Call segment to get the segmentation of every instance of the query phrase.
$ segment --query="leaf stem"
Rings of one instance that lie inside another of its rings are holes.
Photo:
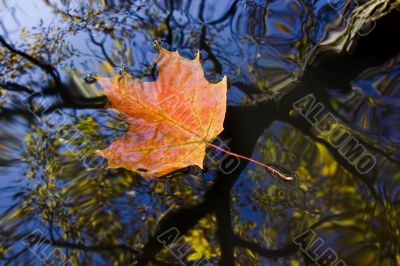
[[[211,143],[207,143],[208,145],[225,153],[251,162],[259,165],[265,168],[275,174],[276,174],[283,179],[287,180],[288,181],[292,181],[294,178],[290,176],[288,176],[276,169],[271,166],[265,164],[255,160],[248,157],[231,152],[220,147]]]

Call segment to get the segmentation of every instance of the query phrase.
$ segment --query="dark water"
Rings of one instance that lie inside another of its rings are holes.
[[[397,1],[226,0],[114,1],[56,1],[2,0],[0,4],[0,126],[0,265],[320,265],[400,265],[400,152],[400,84],[400,16]],[[154,40],[171,50],[178,50],[183,57],[192,58],[199,49],[206,79],[214,83],[227,75],[229,83],[227,114],[219,145],[227,145],[232,151],[272,165],[297,179],[288,182],[252,163],[225,157],[210,149],[203,170],[191,166],[154,181],[147,181],[135,173],[122,169],[107,169],[105,161],[93,155],[95,151],[107,147],[115,138],[124,134],[127,126],[122,116],[104,107],[106,101],[97,91],[92,75],[112,76],[123,68],[136,77],[154,81],[157,74],[153,61],[158,52]],[[168,246],[169,241],[180,238],[174,246]]]

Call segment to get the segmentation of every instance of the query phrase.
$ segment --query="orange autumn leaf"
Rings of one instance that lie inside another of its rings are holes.
[[[206,145],[222,131],[226,108],[227,80],[225,76],[218,84],[209,83],[205,78],[198,54],[194,60],[185,59],[176,52],[172,52],[160,47],[160,53],[156,60],[159,71],[159,75],[156,81],[148,82],[136,79],[127,73],[123,73],[112,78],[97,78],[109,101],[109,107],[124,114],[129,124],[128,132],[123,136],[115,140],[108,148],[102,150],[98,153],[106,158],[110,168],[117,168],[121,167],[138,172],[147,179],[161,176],[178,169],[192,165],[196,165],[203,169]]]

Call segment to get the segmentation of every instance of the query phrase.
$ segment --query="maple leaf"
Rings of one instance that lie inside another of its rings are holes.
[[[171,52],[158,45],[160,52],[155,61],[159,70],[158,80],[151,82],[141,81],[124,72],[111,78],[96,77],[109,101],[108,107],[116,110],[124,114],[129,124],[129,128],[127,133],[113,142],[109,147],[97,152],[108,160],[108,168],[117,168],[121,167],[138,172],[144,177],[149,179],[161,176],[190,165],[196,165],[203,169],[203,162],[207,145],[226,153],[262,166],[275,175],[286,180],[293,180],[293,178],[272,167],[245,156],[234,153],[212,144],[211,140],[222,132],[224,119],[226,111],[227,78],[225,77],[218,83],[214,84],[207,81],[204,76],[198,53],[193,61],[179,56],[178,52]]]
[[[109,101],[109,107],[124,114],[129,125],[128,132],[123,136],[115,140],[108,148],[102,150],[98,153],[107,159],[109,168],[117,168],[121,167],[138,172],[147,179],[158,177],[190,165],[196,165],[202,168],[207,144],[222,131],[226,108],[227,81],[226,76],[217,84],[208,83],[204,76],[198,53],[193,61],[179,56],[178,52],[171,52],[159,46],[160,52],[155,61],[160,71],[157,80],[153,82],[142,81],[134,78],[127,73],[123,73],[112,78],[97,78]]]

